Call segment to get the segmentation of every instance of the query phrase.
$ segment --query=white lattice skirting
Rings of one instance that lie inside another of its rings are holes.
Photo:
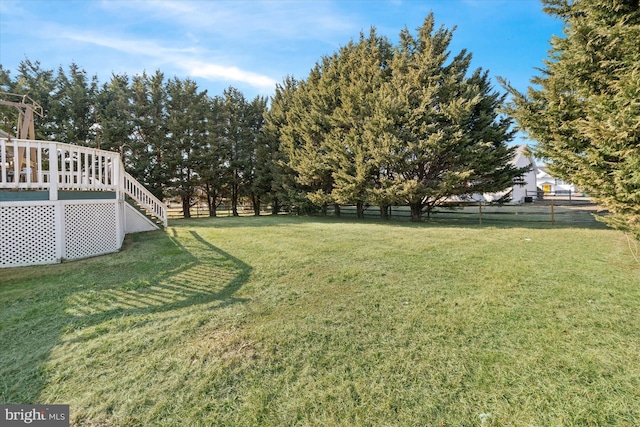
[[[84,258],[118,251],[121,247],[124,238],[123,211],[123,202],[118,200],[66,200],[64,201],[38,201],[0,204],[0,268],[54,263],[68,260]]]

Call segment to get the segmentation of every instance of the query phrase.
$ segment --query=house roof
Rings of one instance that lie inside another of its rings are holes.
[[[548,166],[546,165],[542,165],[538,167],[537,179],[540,180],[547,180],[554,181],[558,178],[550,173],[549,174]]]
[[[511,163],[516,166],[524,159],[532,166],[532,171],[537,174],[538,172],[538,168],[534,158],[533,157],[530,152],[530,149],[527,144],[522,144],[517,147],[516,154],[512,160]]]
[[[539,170],[542,172],[549,174],[548,170],[548,166],[545,164],[539,166]]]

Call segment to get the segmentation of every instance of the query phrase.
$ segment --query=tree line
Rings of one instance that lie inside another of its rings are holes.
[[[330,204],[338,211],[340,204],[356,205],[358,217],[363,217],[365,205],[379,206],[385,218],[390,206],[398,204],[410,206],[412,220],[420,220],[421,216],[452,197],[503,191],[527,170],[511,164],[515,148],[507,144],[514,138],[511,119],[498,113],[506,98],[492,88],[487,70],[470,70],[471,54],[464,49],[453,57],[448,49],[454,32],[442,27],[436,28],[432,13],[414,35],[407,28],[402,31],[397,46],[378,34],[374,28],[317,63],[305,80],[286,79],[277,89],[266,117],[265,132],[268,138],[279,143],[282,165],[288,170],[281,188],[290,189],[290,198],[307,199],[324,209]]]
[[[391,204],[409,205],[414,221],[450,197],[500,191],[510,186],[525,172],[509,163],[514,156],[512,119],[538,143],[534,153],[548,162],[555,175],[578,185],[612,213],[606,218],[610,225],[640,235],[638,121],[640,10],[638,0],[543,0],[544,11],[565,21],[565,38],[553,37],[551,54],[527,94],[520,93],[503,80],[504,95],[492,88],[487,71],[470,69],[471,54],[464,50],[454,55],[448,50],[454,31],[435,26],[433,14],[413,33],[404,28],[395,45],[373,29],[319,60],[304,79],[285,77],[270,100],[259,97],[249,101],[233,87],[212,98],[189,79],[166,79],[160,71],[139,76],[113,75],[108,83],[101,84],[74,64],[55,73],[25,60],[14,77],[0,66],[0,89],[28,95],[42,104],[47,116],[37,124],[37,137],[121,151],[131,173],[159,197],[180,196],[187,216],[189,205],[196,195],[206,196],[212,216],[221,199],[231,200],[235,215],[240,200],[250,201],[256,212],[266,203],[277,213],[283,206],[303,211],[334,209],[338,215],[340,204],[356,204],[359,217],[367,205],[379,206],[384,217]]]
[[[261,134],[267,102],[263,96],[248,101],[241,92],[230,86],[222,95],[210,96],[191,79],[166,78],[162,72],[132,76],[113,74],[108,82],[100,85],[97,76],[90,77],[75,63],[65,69],[61,67],[56,71],[43,69],[38,61],[23,60],[14,76],[0,65],[0,91],[28,95],[42,106],[45,114],[35,122],[36,138],[93,147],[121,152],[127,170],[158,198],[175,197],[180,199],[185,217],[189,217],[189,209],[195,198],[206,197],[211,216],[216,216],[216,208],[223,198],[229,198],[235,216],[242,198],[250,199],[257,213],[261,205],[268,200],[270,189],[264,186],[269,179],[262,177],[265,151],[260,145],[265,141]],[[1,116],[5,130],[15,129],[17,110],[4,108]]]
[[[469,70],[471,54],[464,50],[451,58],[448,48],[453,32],[434,25],[434,15],[429,15],[415,35],[404,29],[396,46],[373,29],[317,62],[306,79],[285,78],[269,102],[262,96],[248,101],[239,90],[230,87],[221,95],[210,96],[191,79],[166,78],[162,72],[130,76],[113,74],[108,82],[102,84],[75,64],[54,71],[42,69],[38,62],[22,61],[15,76],[0,66],[0,88],[4,91],[28,95],[42,105],[46,116],[35,124],[37,138],[120,151],[129,172],[159,198],[179,197],[186,217],[191,204],[196,197],[206,197],[212,217],[221,199],[229,200],[235,216],[240,202],[249,201],[257,215],[266,203],[276,213],[284,207],[306,212],[317,210],[326,212],[331,205],[339,215],[339,204],[355,204],[360,218],[366,205],[379,206],[384,217],[391,204],[409,204],[414,221],[449,197],[504,190],[524,171],[510,164],[515,149],[507,144],[513,137],[510,118],[500,117],[498,111],[505,97],[492,89],[486,70]]]

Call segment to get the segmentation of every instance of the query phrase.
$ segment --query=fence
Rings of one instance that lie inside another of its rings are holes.
[[[441,206],[433,210],[429,215],[423,213],[423,219],[431,222],[475,224],[525,223],[568,224],[597,224],[594,214],[600,214],[598,206],[592,203],[587,198],[573,197],[571,201],[550,199],[518,205],[464,204]],[[388,213],[388,219],[395,221],[410,221],[411,215],[409,206],[390,206]],[[197,204],[191,207],[191,218],[209,217],[209,212],[206,204]],[[380,208],[376,206],[367,206],[364,210],[364,219],[382,219]],[[340,210],[340,216],[344,218],[357,218],[356,205],[341,205]],[[182,205],[172,203],[169,207],[168,215],[170,219],[183,218]],[[217,209],[217,217],[232,216],[231,206],[221,204]],[[240,216],[251,216],[255,214],[250,206],[238,206]],[[270,206],[264,206],[260,214],[271,214]],[[333,210],[329,209],[329,216],[333,216]]]
[[[190,207],[191,218],[200,218],[209,217],[209,211],[206,203],[197,203]],[[174,203],[170,203],[168,208],[167,215],[169,219],[176,219],[185,218],[181,204]],[[221,205],[223,204],[217,206],[217,216],[221,217],[226,216],[232,216],[232,207],[229,205]],[[250,216],[255,215],[252,206],[238,206],[237,210],[240,216]],[[271,213],[271,206],[262,206],[261,210],[261,214]]]
[[[423,213],[423,219],[431,222],[476,224],[507,223],[519,222],[523,223],[572,224],[594,224],[598,222],[593,215],[600,213],[599,208],[586,199],[578,203],[574,198],[571,202],[550,200],[516,205],[463,204],[437,207],[428,215]],[[389,220],[403,220],[408,221],[411,217],[409,206],[392,206],[389,212]],[[369,206],[364,211],[365,218],[380,219],[381,215],[379,207],[375,206]],[[342,206],[340,212],[342,217],[357,217],[356,206]]]
[[[557,190],[545,192],[541,190],[535,191],[535,192],[527,190],[526,193],[526,198],[530,200],[561,200],[582,202],[589,202],[589,198],[585,193],[581,192],[576,192],[571,190],[555,189]]]

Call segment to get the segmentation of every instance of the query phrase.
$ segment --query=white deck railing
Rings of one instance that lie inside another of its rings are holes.
[[[24,140],[0,138],[0,188],[11,189],[51,189],[54,182],[57,189],[64,190],[82,190],[117,191],[117,176],[120,166],[120,157],[118,153],[61,143],[35,140]]]
[[[115,191],[120,198],[125,192],[151,214],[161,220],[166,228],[167,222],[166,206],[137,182],[134,178],[125,172],[119,153],[62,143],[36,140],[27,140],[0,138],[0,189],[49,190],[50,200],[58,200],[58,190],[91,191]]]

